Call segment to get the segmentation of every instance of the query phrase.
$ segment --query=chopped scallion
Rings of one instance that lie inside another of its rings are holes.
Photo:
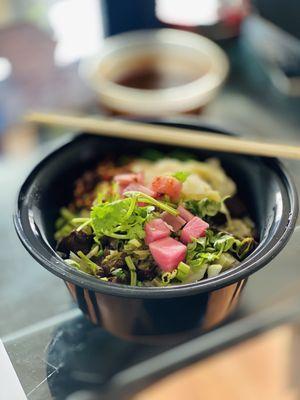
[[[176,278],[180,281],[182,282],[186,280],[186,279],[190,273],[191,269],[190,266],[183,262],[181,262],[178,264]]]
[[[135,287],[137,279],[136,273],[136,269],[131,257],[130,256],[126,256],[128,257],[125,257],[125,261],[127,265],[130,272],[130,285]]]
[[[124,193],[125,196],[130,197],[136,197],[138,201],[144,203],[151,204],[175,216],[176,216],[180,213],[177,210],[164,203],[157,200],[148,195],[138,191],[129,191]]]

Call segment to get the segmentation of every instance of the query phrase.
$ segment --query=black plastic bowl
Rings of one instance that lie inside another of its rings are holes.
[[[298,212],[298,201],[296,191],[290,177],[278,160],[195,150],[191,150],[200,160],[213,155],[220,158],[227,173],[237,182],[239,192],[257,226],[260,239],[260,243],[256,250],[237,267],[216,277],[193,283],[172,287],[133,287],[102,282],[67,265],[55,252],[54,225],[60,208],[68,203],[71,198],[74,179],[110,153],[118,155],[139,155],[144,148],[154,148],[164,152],[175,150],[169,145],[159,145],[138,141],[81,134],[48,156],[36,166],[20,189],[14,221],[18,235],[27,250],[41,265],[64,280],[73,298],[83,312],[94,323],[100,325],[117,336],[146,341],[148,339],[181,339],[195,333],[199,333],[217,326],[235,309],[242,290],[248,277],[271,261],[286,244],[293,230]],[[201,125],[164,122],[169,125],[187,127],[193,129],[216,130],[224,134],[232,134],[222,130]]]

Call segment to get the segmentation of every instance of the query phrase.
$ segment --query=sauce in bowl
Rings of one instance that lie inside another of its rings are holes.
[[[174,69],[168,68],[170,69],[162,68],[154,64],[143,67],[138,67],[129,71],[116,80],[117,84],[131,88],[135,88],[140,89],[147,90],[166,89],[183,85],[190,83],[199,78],[203,74],[197,69],[192,69],[188,70],[184,69],[179,70],[178,68]]]
[[[101,107],[115,114],[148,117],[157,117],[198,112],[215,97],[227,75],[229,65],[225,54],[217,45],[205,38],[190,32],[179,31],[167,29],[123,33],[106,39],[101,52],[84,64],[81,69],[83,76],[88,78],[90,84],[97,93]]]

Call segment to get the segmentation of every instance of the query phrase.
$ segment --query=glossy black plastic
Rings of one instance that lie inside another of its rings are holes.
[[[292,233],[298,213],[298,199],[293,183],[281,163],[274,159],[192,150],[200,160],[212,156],[219,157],[226,170],[238,184],[238,189],[257,227],[260,239],[260,243],[256,250],[239,266],[214,278],[207,279],[203,281],[179,286],[162,288],[150,287],[133,287],[102,282],[65,264],[54,250],[54,224],[60,207],[66,205],[71,198],[73,180],[108,154],[125,155],[138,155],[146,148],[155,148],[166,153],[175,149],[168,145],[159,145],[139,141],[80,134],[45,158],[31,173],[20,189],[14,221],[18,235],[26,248],[41,265],[64,280],[74,300],[91,321],[102,326],[114,334],[122,337],[145,341],[183,339],[191,335],[213,328],[225,320],[235,308],[248,276],[264,266],[283,248]],[[165,124],[193,129],[216,130],[224,134],[232,134],[223,130],[203,125],[165,122]]]

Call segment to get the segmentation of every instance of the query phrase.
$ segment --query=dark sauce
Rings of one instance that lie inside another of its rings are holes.
[[[136,70],[131,71],[119,78],[116,82],[120,85],[125,86],[131,88],[136,88],[146,90],[161,89],[165,89],[179,86],[184,85],[190,83],[199,77],[199,75],[195,73],[184,71],[181,72],[177,71],[172,71],[166,72],[153,67],[147,68]]]

